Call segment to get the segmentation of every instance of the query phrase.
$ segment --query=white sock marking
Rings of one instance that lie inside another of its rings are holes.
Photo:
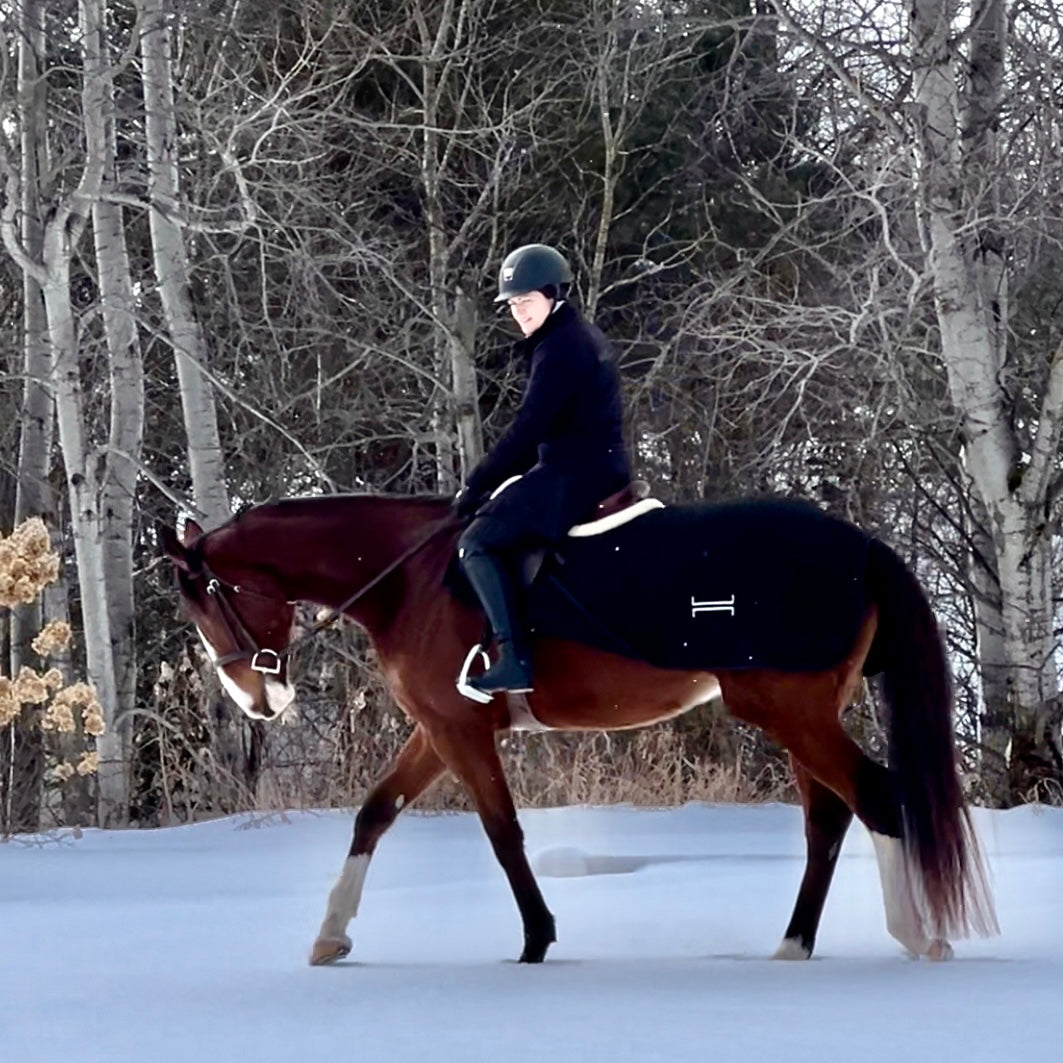
[[[785,938],[781,943],[772,958],[780,960],[808,960],[810,957],[810,953],[797,939],[791,938]]]
[[[349,941],[346,930],[348,924],[357,914],[370,859],[368,855],[363,854],[346,860],[340,875],[330,894],[325,917],[320,928],[318,939]]]
[[[952,953],[951,947],[941,939],[931,939],[927,933],[925,919],[912,888],[912,873],[901,840],[870,831],[875,848],[883,894],[888,932],[913,956],[927,956],[933,959],[948,959]]]

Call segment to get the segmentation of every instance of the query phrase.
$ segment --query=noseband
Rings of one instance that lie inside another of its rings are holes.
[[[248,660],[252,670],[268,675],[278,675],[285,661],[298,647],[314,638],[337,619],[352,605],[420,550],[441,531],[458,523],[458,518],[449,515],[435,523],[404,552],[300,637],[280,650],[260,647],[243,622],[225,592],[248,595],[280,604],[293,605],[291,601],[279,598],[223,581],[204,562],[196,576],[207,578],[206,592],[218,602],[222,619],[234,644],[246,648],[236,650],[215,659],[214,664],[219,668],[237,661]]]

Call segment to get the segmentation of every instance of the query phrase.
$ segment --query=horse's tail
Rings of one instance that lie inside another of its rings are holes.
[[[889,714],[888,737],[889,770],[899,803],[901,837],[914,895],[924,912],[930,933],[940,937],[998,933],[982,855],[962,794],[956,758],[953,724],[953,688],[942,636],[929,602],[916,578],[894,551],[878,540],[871,541],[868,568],[869,583],[879,611],[878,629],[869,654],[882,669],[882,691]]]

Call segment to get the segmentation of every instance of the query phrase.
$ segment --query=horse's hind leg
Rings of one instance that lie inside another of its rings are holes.
[[[871,833],[878,864],[888,931],[910,954],[935,959],[948,959],[953,952],[948,942],[927,933],[925,918],[913,889],[913,882],[903,848],[900,811],[888,770],[865,755],[844,731],[836,719],[821,719],[815,729],[805,725],[783,723],[773,728],[774,735],[788,750],[820,783],[834,791],[850,807]]]
[[[341,874],[330,894],[326,914],[309,958],[312,965],[324,965],[344,958],[351,950],[352,942],[346,931],[349,923],[357,913],[367,870],[376,845],[404,807],[412,802],[442,773],[444,765],[431,746],[423,729],[418,725],[400,751],[387,773],[372,789],[364,801],[356,818],[353,841]]]
[[[774,957],[778,959],[808,959],[812,953],[825,901],[834,873],[842,843],[854,813],[839,796],[818,781],[791,755],[790,762],[804,810],[806,845],[806,866],[793,912],[783,939]]]
[[[549,947],[556,939],[555,921],[545,902],[525,854],[523,833],[518,821],[515,807],[494,742],[493,734],[485,730],[438,733],[432,736],[435,747],[472,798],[494,852],[506,875],[522,918],[524,945],[520,958],[521,963],[540,963]]]

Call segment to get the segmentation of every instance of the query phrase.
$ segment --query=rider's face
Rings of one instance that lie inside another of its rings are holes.
[[[524,336],[528,336],[540,328],[550,314],[552,307],[552,301],[539,291],[532,291],[514,297],[508,300],[508,305],[515,320],[519,326]]]

